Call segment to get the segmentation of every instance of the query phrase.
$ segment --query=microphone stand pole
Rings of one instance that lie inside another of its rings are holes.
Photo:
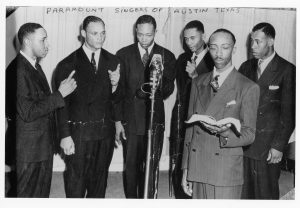
[[[151,93],[150,97],[151,101],[150,120],[148,131],[147,149],[146,162],[145,178],[144,191],[144,197],[145,199],[149,197],[149,183],[150,167],[152,153],[151,155],[152,140],[152,136],[153,132],[152,133],[153,125],[154,108],[155,96],[156,89],[155,84],[156,80],[156,76],[154,76],[153,80],[153,84],[151,89]]]

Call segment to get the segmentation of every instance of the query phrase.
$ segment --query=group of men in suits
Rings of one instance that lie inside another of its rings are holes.
[[[94,16],[89,16],[84,19],[81,31],[84,41],[81,47],[59,62],[53,76],[54,83],[53,94],[38,61],[46,56],[48,50],[47,33],[41,25],[34,23],[26,23],[18,30],[18,37],[22,47],[19,54],[9,65],[6,72],[6,116],[9,121],[7,136],[9,140],[16,140],[15,148],[16,186],[17,197],[49,197],[54,152],[60,152],[65,162],[64,182],[66,197],[84,197],[101,198],[105,197],[108,173],[115,145],[123,144],[124,168],[124,189],[127,198],[140,198],[144,195],[145,164],[147,145],[147,132],[150,118],[150,98],[144,83],[153,82],[151,62],[154,53],[162,56],[163,74],[156,90],[152,130],[151,167],[147,197],[157,199],[159,164],[162,150],[165,118],[163,101],[172,94],[176,77],[178,94],[172,117],[171,138],[177,120],[179,136],[175,142],[177,159],[174,174],[174,185],[176,198],[249,198],[279,198],[278,181],[280,173],[279,165],[284,147],[294,128],[295,120],[295,67],[274,52],[275,29],[269,23],[261,23],[254,27],[251,36],[251,47],[255,58],[245,62],[238,72],[232,64],[232,55],[235,51],[235,36],[229,30],[219,29],[212,33],[206,45],[203,24],[197,20],[189,22],[182,31],[187,50],[176,60],[173,53],[155,43],[156,20],[151,15],[141,15],[135,23],[136,43],[122,48],[114,55],[102,48],[106,36],[105,24],[101,18]],[[239,119],[242,127],[239,135],[234,134],[229,125],[219,127],[203,124],[184,125],[184,121],[194,113],[214,116],[217,120],[227,117]],[[258,75],[257,68],[262,69]]]
[[[19,54],[8,67],[7,71],[6,104],[6,116],[10,121],[9,127],[15,135],[7,134],[9,140],[16,139],[17,143],[15,166],[17,171],[16,178],[16,197],[49,197],[52,172],[52,160],[55,147],[54,142],[58,141],[60,148],[56,152],[60,153],[65,162],[64,183],[66,197],[81,197],[103,198],[106,191],[108,171],[113,154],[114,146],[123,143],[125,167],[124,182],[126,198],[139,198],[143,197],[144,172],[147,141],[147,128],[149,124],[149,92],[141,87],[150,82],[154,76],[150,66],[153,55],[158,53],[162,58],[163,74],[159,83],[151,82],[150,87],[156,84],[154,115],[152,136],[153,140],[151,150],[151,166],[147,196],[152,199],[157,197],[159,166],[159,162],[162,150],[165,117],[163,100],[167,98],[173,92],[175,75],[174,67],[176,59],[173,53],[155,43],[156,25],[155,19],[149,15],[142,15],[135,23],[137,42],[121,49],[114,55],[102,48],[106,35],[105,24],[101,18],[94,16],[87,16],[82,23],[81,35],[84,39],[82,46],[58,63],[53,76],[54,84],[53,89],[54,93],[50,94],[50,88],[40,66],[36,67],[37,59],[45,57],[47,53],[47,34],[41,25],[34,23],[25,23],[18,32],[19,40],[22,46]]]
[[[183,29],[184,39],[189,51],[179,56],[176,64],[178,95],[173,114],[172,126],[176,125],[180,136],[176,137],[176,155],[182,154],[182,161],[176,161],[174,176],[175,195],[179,198],[186,198],[190,197],[204,199],[279,199],[279,187],[278,182],[280,175],[280,163],[284,150],[295,127],[295,66],[279,56],[274,50],[275,30],[270,23],[260,23],[253,27],[251,34],[251,51],[254,58],[243,63],[238,71],[232,65],[232,54],[236,52],[234,34],[225,29],[219,29],[212,33],[207,44],[210,56],[209,60],[202,54],[204,49],[202,41],[204,34],[203,24],[199,21],[192,21]],[[231,129],[231,124],[220,127],[203,123],[195,123],[191,125],[183,125],[182,121],[189,118],[194,114],[202,114],[212,116],[217,120],[229,117],[237,119],[241,122],[240,135],[236,135]],[[192,61],[194,56],[202,56],[201,60]],[[198,40],[198,44],[191,43],[190,37]],[[178,180],[182,176],[181,189],[178,184]],[[195,35],[188,36],[192,33],[191,24]],[[182,172],[177,170],[181,168]]]

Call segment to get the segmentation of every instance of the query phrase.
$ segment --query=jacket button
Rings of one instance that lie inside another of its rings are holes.
[[[214,154],[218,156],[219,154],[220,153],[216,153]]]

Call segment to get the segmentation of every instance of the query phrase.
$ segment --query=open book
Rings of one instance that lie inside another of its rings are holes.
[[[206,115],[193,114],[188,120],[189,121],[184,121],[187,123],[193,123],[199,121],[199,122],[214,126],[221,127],[228,124],[231,124],[230,129],[237,135],[235,136],[240,136],[241,126],[240,120],[230,117],[225,118],[218,121],[213,117]]]

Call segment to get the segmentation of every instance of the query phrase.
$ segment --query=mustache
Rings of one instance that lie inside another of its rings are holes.
[[[224,59],[219,57],[215,57],[217,58],[214,58],[214,60],[219,61],[223,61]]]

